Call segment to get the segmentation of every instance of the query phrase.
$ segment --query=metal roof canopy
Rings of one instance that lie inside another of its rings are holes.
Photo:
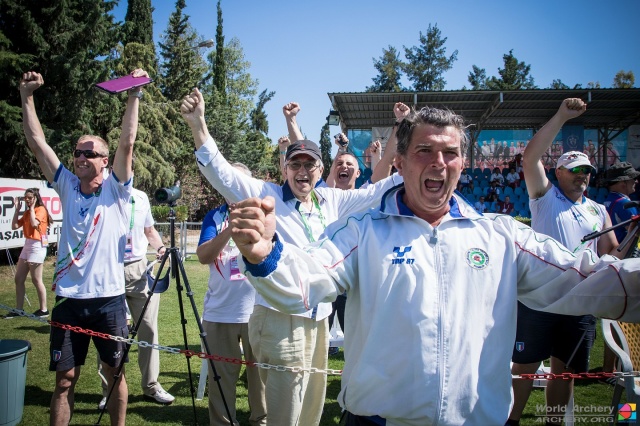
[[[392,108],[396,102],[402,102],[417,109],[427,106],[449,109],[463,116],[468,124],[473,125],[470,129],[474,141],[480,130],[538,129],[556,113],[563,100],[567,98],[580,98],[587,102],[587,109],[585,113],[569,121],[570,125],[581,125],[587,128],[604,129],[600,133],[606,141],[614,136],[611,131],[618,133],[636,123],[640,123],[640,89],[630,89],[582,89],[560,90],[550,89],[503,91],[444,91],[436,92],[328,93],[333,107],[339,114],[343,131],[350,129],[368,129],[374,127],[387,127],[392,125],[395,119]]]

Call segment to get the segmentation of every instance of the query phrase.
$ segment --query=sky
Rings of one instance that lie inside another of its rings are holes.
[[[539,0],[535,1],[477,0],[406,0],[402,2],[371,0],[308,0],[295,2],[279,0],[222,0],[223,28],[226,43],[234,37],[240,41],[251,76],[259,81],[258,94],[265,89],[277,92],[265,108],[269,122],[269,136],[274,143],[287,132],[281,107],[292,100],[301,104],[298,122],[307,138],[317,142],[331,106],[328,92],[363,92],[377,74],[373,64],[389,46],[396,47],[404,61],[404,47],[418,46],[420,33],[425,34],[429,25],[437,25],[444,37],[447,57],[457,50],[458,54],[452,69],[445,73],[446,90],[457,90],[469,85],[467,77],[473,65],[484,68],[488,76],[498,75],[498,68],[503,66],[503,55],[512,50],[517,59],[531,65],[530,74],[539,88],[547,88],[555,78],[570,86],[598,82],[604,87],[611,87],[615,75],[619,70],[633,71],[636,77],[635,87],[640,87],[640,0]],[[188,0],[184,13],[190,16],[190,23],[204,39],[214,39],[217,22],[217,0]],[[155,43],[167,28],[169,16],[175,8],[175,1],[152,0]],[[128,2],[122,0],[114,12],[117,20],[124,20]],[[339,133],[338,127],[332,127],[331,134]],[[403,80],[405,87],[411,82]]]

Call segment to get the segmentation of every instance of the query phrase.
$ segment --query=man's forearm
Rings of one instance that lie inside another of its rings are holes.
[[[191,129],[192,135],[194,139],[195,147],[196,150],[200,148],[209,138],[210,136],[204,117],[199,117],[196,123],[188,122]]]
[[[286,121],[287,127],[289,134],[289,138],[292,143],[300,140],[304,140],[304,137],[301,132],[297,123],[295,116],[294,117],[288,118]]]

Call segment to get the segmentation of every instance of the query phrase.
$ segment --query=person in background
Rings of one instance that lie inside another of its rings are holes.
[[[506,179],[507,185],[514,189],[520,184],[520,175],[517,173],[515,168],[510,168],[510,172],[507,174]]]
[[[492,174],[490,176],[490,183],[496,182],[497,186],[503,187],[504,185],[504,177],[501,172],[501,170],[497,167],[496,166],[493,170]]]
[[[494,194],[500,196],[502,192],[502,190],[498,185],[497,180],[496,182],[495,180],[491,182],[489,187],[485,188],[484,192],[486,197],[487,195]]]
[[[617,252],[618,243],[613,232],[609,232],[595,239],[582,244],[581,239],[587,234],[610,227],[611,221],[604,207],[584,196],[590,176],[594,171],[588,156],[580,151],[568,151],[559,157],[556,164],[557,187],[548,180],[541,159],[562,127],[568,120],[580,116],[587,108],[586,103],[577,97],[563,100],[556,114],[536,133],[527,146],[523,158],[523,168],[529,195],[532,219],[531,226],[535,231],[556,239],[571,250],[578,251],[588,247],[601,256],[607,254],[623,257],[623,254]],[[540,312],[519,303],[516,340],[513,350],[513,374],[535,373],[541,361],[550,358],[551,373],[588,372],[590,351],[595,337],[596,319],[590,315],[560,315],[548,312]],[[550,380],[546,387],[547,413],[556,419],[562,415],[569,400],[574,385],[572,380]],[[534,383],[529,380],[513,380],[514,404],[507,425],[518,425]]]
[[[625,221],[638,214],[639,209],[635,207],[625,209],[625,204],[632,200],[628,196],[634,192],[636,185],[636,180],[640,174],[629,162],[615,163],[605,172],[604,183],[608,189],[609,193],[603,204],[607,209],[613,225]],[[615,229],[615,234],[618,242],[622,242],[627,234],[628,224],[627,227],[619,227]]]
[[[23,234],[25,238],[25,243],[19,257],[16,267],[15,281],[16,289],[16,309],[23,310],[23,306],[26,292],[25,285],[27,274],[31,274],[31,280],[35,287],[40,307],[32,315],[45,318],[49,316],[46,292],[42,276],[44,263],[46,256],[48,244],[48,229],[53,221],[41,198],[38,188],[28,188],[24,194],[24,201],[27,209],[24,215],[18,218],[22,205],[20,197],[15,197],[14,208],[14,215],[12,221],[12,229],[16,230],[23,226]],[[5,319],[10,319],[21,315],[12,312],[5,315]]]
[[[133,187],[128,209],[133,214],[129,226],[124,255],[124,267],[126,303],[130,310],[132,318],[135,322],[139,322],[137,340],[155,344],[159,344],[158,329],[158,318],[160,298],[160,293],[153,293],[143,317],[141,317],[143,307],[147,300],[149,290],[147,276],[147,249],[150,244],[158,259],[163,256],[166,249],[158,232],[155,228],[148,195]],[[144,397],[162,404],[171,404],[176,398],[166,391],[158,381],[160,369],[159,351],[149,347],[140,346],[138,350],[138,365],[141,375],[141,385]],[[97,408],[102,409],[106,403],[108,390],[107,381],[103,374],[99,364],[99,374],[101,378],[103,393],[103,397]]]
[[[108,167],[109,147],[105,140],[95,135],[83,135],[77,140],[73,154],[74,174],[67,169],[47,142],[36,111],[33,93],[45,83],[43,77],[37,72],[30,71],[23,74],[20,84],[24,132],[29,148],[35,156],[43,174],[59,195],[64,214],[58,248],[58,254],[52,288],[56,294],[56,301],[51,314],[51,321],[124,338],[120,340],[105,339],[94,337],[93,341],[101,358],[106,377],[113,390],[107,406],[112,426],[125,424],[128,390],[123,367],[121,376],[116,376],[121,364],[127,360],[121,358],[126,348],[124,340],[128,335],[125,298],[124,259],[125,240],[130,216],[129,201],[131,196],[133,147],[137,135],[139,103],[143,93],[139,87],[129,91],[119,140],[113,162],[113,172],[104,177],[103,171]],[[86,358],[91,337],[57,327],[50,327],[50,370],[55,372],[55,387],[50,404],[50,425],[69,425],[73,413],[75,386]],[[137,69],[130,74],[135,78],[149,76],[144,70]]]
[[[467,186],[464,186],[464,184],[462,184],[462,189],[461,193],[464,195],[471,195],[474,193],[475,187],[473,180],[472,182],[471,180]]]
[[[487,212],[488,208],[487,203],[486,205],[484,196],[480,196],[477,202],[476,202],[474,206],[477,212],[481,214]]]
[[[510,215],[513,211],[514,209],[514,205],[511,201],[509,195],[505,195],[504,200],[504,201],[498,203],[498,209],[497,213]]]
[[[463,169],[460,178],[459,182],[462,183],[463,189],[468,187],[473,181],[473,177],[469,174],[468,174],[466,169]]]
[[[207,213],[204,219],[196,254],[201,264],[209,265],[210,273],[207,291],[204,298],[203,323],[207,344],[212,353],[225,358],[241,359],[243,354],[246,362],[257,362],[249,338],[249,320],[254,308],[255,292],[239,269],[238,262],[239,251],[231,236],[231,230],[228,226],[228,205],[226,203]],[[261,380],[258,367],[246,368],[248,387],[248,400],[250,412],[249,423],[254,426],[267,424],[267,416],[264,384]],[[241,363],[216,362],[216,371],[220,379],[220,386],[232,418],[233,424],[238,424],[236,417],[236,387],[241,371]],[[209,422],[210,426],[228,426],[230,423],[213,370],[209,364],[208,400]],[[232,166],[248,176],[252,175],[247,165],[233,162]]]
[[[493,213],[497,213],[499,211],[500,205],[499,206],[500,201],[498,197],[499,196],[494,193],[490,193],[487,197],[486,199],[486,203],[488,206],[487,212]]]

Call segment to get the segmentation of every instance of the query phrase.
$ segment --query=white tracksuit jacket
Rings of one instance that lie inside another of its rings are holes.
[[[248,278],[267,301],[283,312],[302,312],[319,302],[333,300],[337,292],[348,291],[345,338],[345,363],[339,400],[344,408],[357,415],[379,415],[387,420],[387,425],[503,425],[509,415],[511,403],[510,363],[516,331],[516,299],[535,309],[574,315],[590,314],[629,321],[640,321],[640,259],[619,261],[610,255],[599,259],[589,250],[575,255],[550,237],[534,233],[531,228],[503,215],[481,216],[457,194],[451,200],[451,210],[436,228],[414,216],[400,200],[404,189],[402,184],[386,193],[380,208],[353,214],[334,223],[325,230],[325,238],[303,249],[278,242],[269,257],[259,265],[245,265]]]

